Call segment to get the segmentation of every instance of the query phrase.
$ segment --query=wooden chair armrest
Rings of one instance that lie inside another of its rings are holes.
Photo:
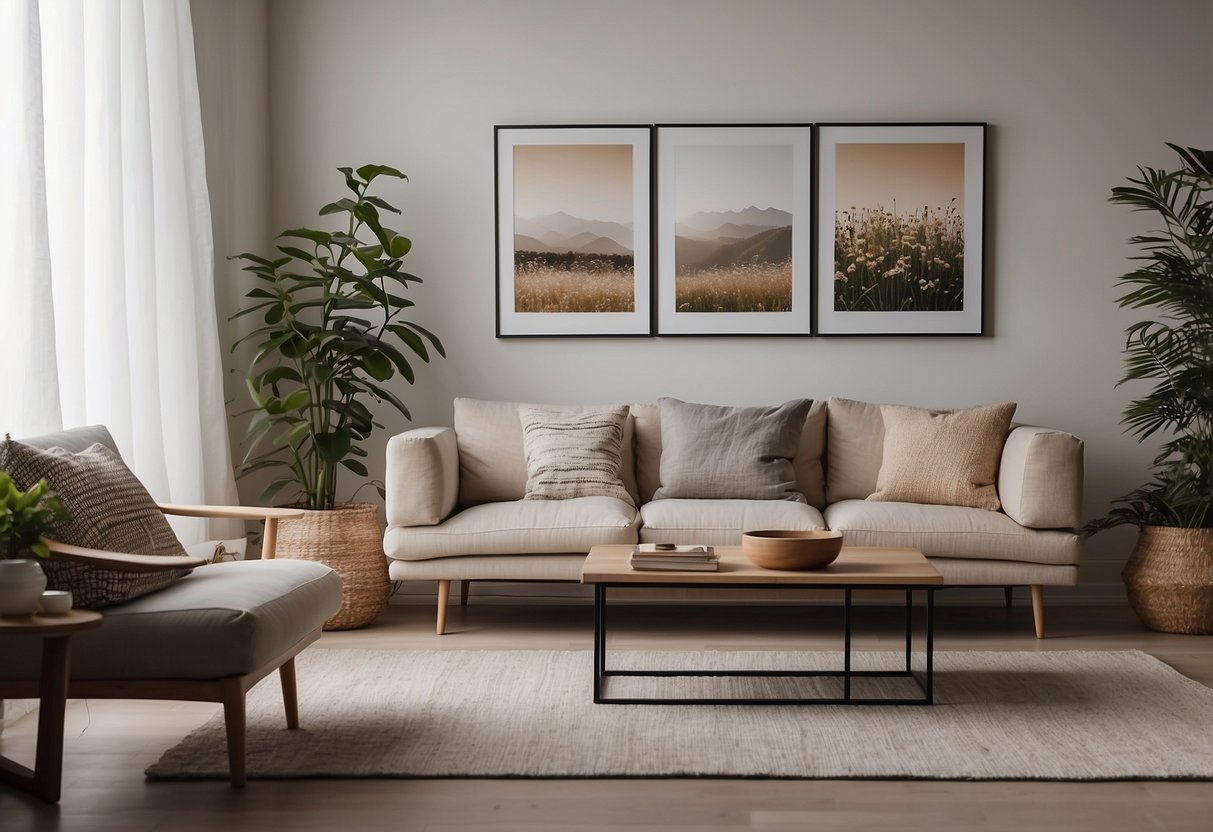
[[[210,560],[203,557],[146,555],[114,552],[87,548],[43,538],[44,542],[52,552],[54,559],[92,564],[122,571],[137,572],[152,572],[196,568],[207,564]]]
[[[304,516],[304,509],[276,507],[230,506],[188,505],[158,503],[160,510],[166,514],[181,516],[211,518],[228,518],[249,520],[277,519],[296,519]]]
[[[261,554],[261,559],[272,559],[276,553],[277,524],[280,520],[301,518],[305,515],[304,509],[276,507],[217,506],[182,505],[159,503],[158,506],[163,513],[180,516],[211,518],[229,518],[245,520],[265,520]]]

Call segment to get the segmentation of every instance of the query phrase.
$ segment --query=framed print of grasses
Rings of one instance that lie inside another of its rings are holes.
[[[657,125],[657,335],[809,335],[811,331],[811,259],[812,127],[806,125]]]
[[[497,223],[497,336],[651,335],[651,182],[652,128],[648,126],[584,126],[528,127],[499,126],[495,128]]]
[[[816,258],[816,332],[821,335],[938,334],[982,335],[985,124],[835,124],[818,126],[818,198]]]

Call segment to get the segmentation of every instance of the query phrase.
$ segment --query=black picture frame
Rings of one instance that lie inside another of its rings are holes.
[[[987,125],[983,122],[949,123],[820,123],[816,124],[817,182],[815,211],[814,334],[821,335],[983,335],[986,287],[985,248],[985,166]]]
[[[775,124],[657,124],[656,131],[656,331],[659,336],[809,336],[812,330],[812,250],[813,131],[811,123]]]
[[[652,336],[652,268],[653,126],[647,125],[497,125],[494,129],[496,228],[496,334],[498,338],[558,336]]]

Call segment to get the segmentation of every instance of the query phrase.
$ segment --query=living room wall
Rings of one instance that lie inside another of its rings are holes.
[[[402,168],[412,181],[384,187],[384,196],[404,209],[401,227],[414,241],[410,269],[427,280],[416,294],[419,321],[443,336],[450,358],[420,370],[416,386],[400,390],[418,425],[450,423],[454,396],[550,402],[651,401],[662,395],[712,403],[751,404],[830,395],[940,407],[1016,400],[1017,420],[1070,430],[1087,441],[1087,515],[1102,513],[1112,498],[1140,484],[1154,451],[1123,436],[1117,418],[1133,390],[1116,388],[1124,329],[1135,317],[1116,308],[1116,277],[1126,270],[1127,236],[1145,229],[1139,219],[1107,203],[1108,192],[1139,164],[1170,165],[1166,141],[1207,146],[1213,133],[1213,2],[1206,0],[1025,0],[1011,3],[964,0],[754,0],[743,4],[705,0],[459,0],[272,0],[266,4],[195,0],[195,22],[219,255],[265,246],[265,229],[314,222],[317,207],[341,195],[340,165],[382,162]],[[987,335],[973,338],[495,339],[494,334],[493,124],[818,121],[984,121],[990,123],[987,165]],[[1118,576],[1133,536],[1124,529],[1092,540],[1078,590],[1056,594],[1094,602],[1124,596]],[[217,294],[222,315],[237,309],[239,273],[221,261]],[[386,430],[371,451],[378,475],[386,438],[409,424],[385,410]],[[228,396],[238,396],[243,365],[237,354]],[[256,499],[255,483],[243,483],[245,500]]]

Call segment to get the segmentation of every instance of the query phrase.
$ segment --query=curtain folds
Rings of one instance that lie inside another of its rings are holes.
[[[189,1],[181,0],[0,0],[0,54],[6,82],[0,94],[0,158],[14,187],[0,190],[0,231],[12,268],[0,272],[0,297],[13,299],[3,322],[12,353],[0,380],[0,429],[19,437],[82,424],[107,424],[129,465],[157,499],[183,503],[237,503],[229,449],[213,283],[213,250]],[[185,542],[240,535],[230,522],[189,521],[175,526]]]

